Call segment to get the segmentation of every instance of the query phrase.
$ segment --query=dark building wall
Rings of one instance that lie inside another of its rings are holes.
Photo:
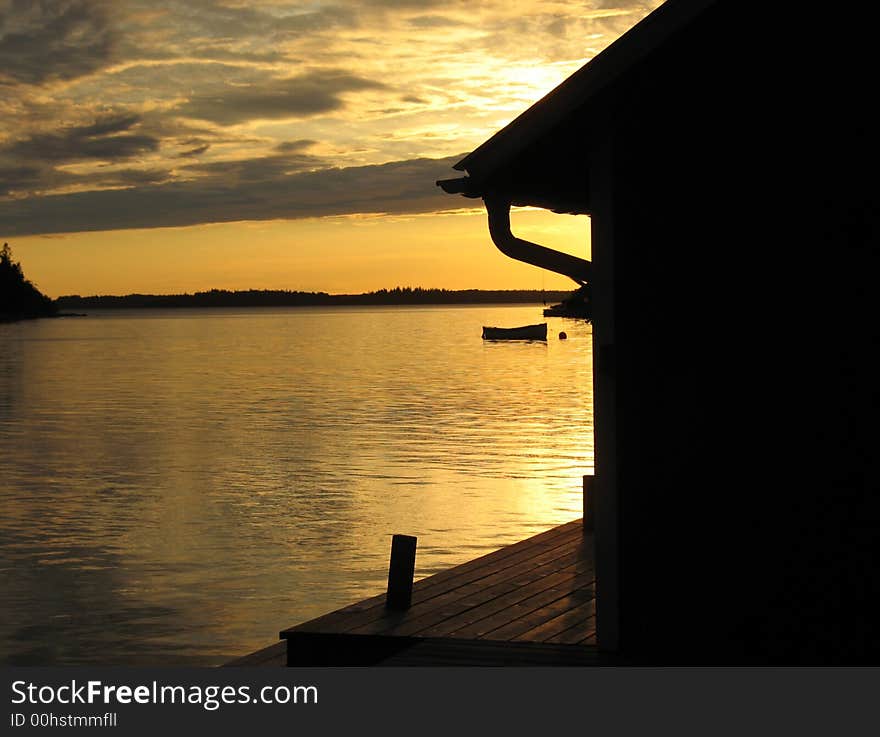
[[[876,194],[861,178],[874,141],[862,80],[869,76],[851,28],[828,20],[748,15],[742,3],[721,2],[618,84],[610,102],[612,129],[617,453],[620,537],[620,646],[624,653],[691,662],[875,662],[880,651],[869,597],[877,587],[873,552],[878,531],[875,427],[877,320]],[[823,37],[842,42],[816,64],[816,48]]]

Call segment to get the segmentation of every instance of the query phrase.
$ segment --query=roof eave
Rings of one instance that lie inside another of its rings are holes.
[[[585,105],[598,93],[657,48],[671,35],[688,24],[717,0],[668,0],[544,97],[529,108],[460,161],[453,165],[454,170],[464,171],[481,180],[488,178],[499,168],[514,158],[527,146],[550,131],[570,112]]]

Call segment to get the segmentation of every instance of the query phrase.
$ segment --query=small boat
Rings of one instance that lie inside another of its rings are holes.
[[[485,340],[547,340],[547,323],[508,328],[491,327],[483,326],[482,337]]]

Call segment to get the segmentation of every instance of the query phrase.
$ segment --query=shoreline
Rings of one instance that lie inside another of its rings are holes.
[[[487,304],[524,304],[558,302],[572,293],[559,290],[458,290],[397,288],[358,294],[336,294],[274,290],[244,290],[240,291],[214,290],[204,292],[160,295],[149,294],[109,295],[95,295],[84,297],[77,295],[65,295],[54,300],[54,304],[61,309],[80,310],[94,308],[168,308],[263,307],[417,305]]]

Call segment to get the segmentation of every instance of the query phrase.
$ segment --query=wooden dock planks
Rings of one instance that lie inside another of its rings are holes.
[[[288,664],[306,665],[385,664],[389,665],[422,664],[584,664],[595,660],[595,586],[592,533],[585,533],[581,521],[576,520],[414,583],[411,606],[405,612],[386,609],[384,593],[282,631],[281,637],[288,640]]]

